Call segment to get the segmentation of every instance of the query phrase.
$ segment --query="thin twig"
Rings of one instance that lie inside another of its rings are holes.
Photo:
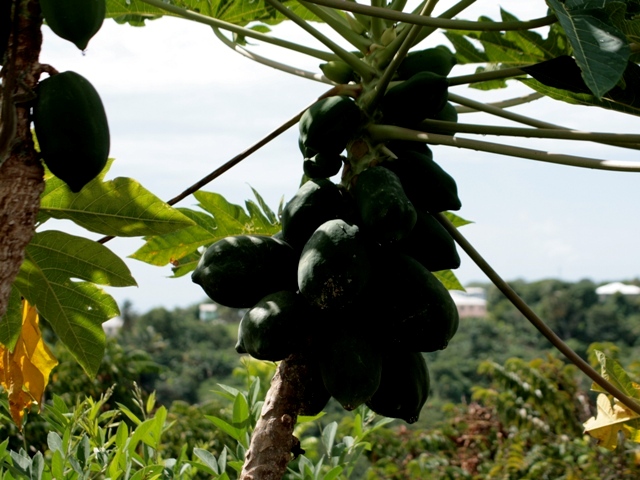
[[[339,57],[332,53],[319,50],[274,37],[227,22],[167,3],[162,0],[140,0],[140,1],[164,10],[183,18],[214,27],[229,31],[245,37],[252,38],[284,48],[317,58],[324,61],[328,61],[337,60]]]
[[[398,140],[413,141],[437,145],[444,145],[528,159],[544,162],[576,167],[623,172],[640,172],[640,162],[605,160],[586,157],[552,153],[543,151],[514,146],[482,141],[429,133],[388,125],[370,125],[367,129],[373,140],[379,142],[391,140]]]
[[[265,0],[268,4],[295,23],[308,33],[327,47],[337,56],[349,65],[365,82],[371,79],[375,73],[375,69],[364,62],[352,53],[344,49],[331,39],[319,31],[295,13],[282,4],[279,0]]]
[[[307,107],[247,149],[235,156],[176,196],[166,202],[169,205],[174,205],[188,196],[197,191],[230,169],[293,126],[297,124],[301,116],[309,108]],[[319,99],[338,94],[341,92],[341,86],[336,86],[317,98]],[[116,237],[112,236],[106,236],[98,240],[98,243],[105,243]]]
[[[310,2],[329,7],[386,19],[418,25],[453,30],[484,31],[496,31],[527,30],[551,25],[557,21],[555,15],[551,15],[527,21],[485,22],[481,22],[461,20],[452,20],[435,17],[422,17],[418,15],[399,12],[390,9],[384,8],[373,7],[353,2],[346,2],[343,0],[305,0]]]
[[[499,275],[467,240],[443,213],[438,213],[435,217],[447,230],[460,246],[496,286],[527,319],[548,339],[550,343],[564,355],[584,373],[607,392],[637,414],[640,414],[640,405],[635,401],[605,379],[555,334],[553,330],[547,326],[543,320],[539,317],[535,313]]]
[[[327,84],[333,85],[334,83],[321,74],[308,71],[281,63],[256,54],[230,40],[216,27],[212,27],[213,30],[217,38],[234,51],[256,62],[293,75],[299,76],[303,78]]]
[[[540,138],[570,140],[587,141],[594,141],[640,143],[640,134],[628,134],[601,132],[593,132],[569,130],[551,129],[540,129],[472,124],[427,119],[421,122],[420,129],[428,132],[431,130],[443,130],[454,132],[487,135],[510,136],[533,138]]]

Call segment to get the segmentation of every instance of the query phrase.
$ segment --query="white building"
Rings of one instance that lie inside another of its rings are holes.
[[[640,295],[640,287],[633,285],[626,284],[619,282],[615,282],[606,284],[596,288],[596,293],[601,301],[614,294],[631,295]]]
[[[114,317],[102,323],[102,327],[104,331],[107,336],[112,336],[116,335],[122,326],[124,322],[121,317]]]
[[[449,292],[456,305],[460,318],[483,317],[487,316],[487,303],[484,289],[479,287],[469,287],[466,291],[452,290]]]

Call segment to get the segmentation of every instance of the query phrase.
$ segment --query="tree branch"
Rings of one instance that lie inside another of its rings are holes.
[[[447,230],[461,247],[496,286],[512,303],[551,343],[557,349],[598,385],[634,412],[640,414],[640,405],[619,389],[605,379],[555,334],[517,294],[498,274],[448,219],[444,213],[438,213],[435,217]]]

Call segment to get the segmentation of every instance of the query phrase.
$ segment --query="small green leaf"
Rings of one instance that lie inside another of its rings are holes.
[[[337,431],[337,426],[338,426],[336,422],[332,422],[323,429],[321,437],[322,443],[328,456],[331,456],[332,451]]]
[[[47,436],[47,444],[50,450],[54,452],[58,451],[63,453],[62,444],[62,439],[57,432],[49,432]]]
[[[628,396],[636,400],[640,400],[640,385],[634,383],[619,362],[606,356],[602,351],[596,350],[594,352],[601,366],[601,376]],[[592,390],[605,393],[608,393],[594,382],[592,386]]]
[[[333,468],[326,473],[322,478],[324,480],[333,480],[339,477],[340,475],[343,471],[343,467],[339,465]]]
[[[455,275],[452,270],[443,270],[441,271],[432,272],[445,287],[448,290],[459,290],[463,291],[465,290],[463,286],[459,281]]]
[[[225,421],[217,417],[213,416],[204,416],[213,423],[224,432],[231,436],[234,440],[239,441],[242,439],[243,430],[235,427],[231,425]]]
[[[467,220],[459,216],[458,215],[448,211],[447,211],[443,213],[455,227],[458,228],[465,225],[472,224],[473,222],[469,220]]]
[[[210,469],[213,474],[219,475],[219,470],[217,461],[214,455],[208,451],[197,447],[192,450],[195,456],[202,461],[202,463]]]
[[[247,400],[244,394],[241,393],[236,396],[233,406],[233,422],[234,426],[241,428],[246,428],[246,422],[249,417],[249,409]]]

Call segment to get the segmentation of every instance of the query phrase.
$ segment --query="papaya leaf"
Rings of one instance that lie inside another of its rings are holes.
[[[231,23],[243,26],[254,21],[269,25],[275,25],[287,19],[282,14],[276,11],[273,7],[263,0],[234,0],[230,1],[220,0],[179,0],[170,2],[176,6]],[[107,0],[107,6],[106,17],[116,18],[118,22],[127,22],[139,26],[144,24],[144,20],[155,18],[162,15],[171,16],[177,16],[167,11],[138,0]],[[296,2],[288,1],[281,2],[290,8],[303,18],[317,20],[309,11]]]
[[[637,15],[638,11],[638,2],[636,2],[635,10],[631,5],[632,2],[620,1],[609,1],[605,3],[604,8],[612,24],[622,31],[630,41],[637,43],[640,39],[640,19]]]
[[[485,91],[490,90],[503,88],[507,88],[507,84],[506,79],[496,79],[491,81],[476,82],[469,84],[469,87],[472,88]],[[496,64],[488,64],[486,67],[480,66],[476,68],[476,74],[485,72],[494,71],[500,70],[500,66]]]
[[[105,335],[101,325],[105,321],[119,314],[118,306],[114,299],[96,285],[127,286],[136,284],[124,262],[104,246],[84,238],[55,231],[36,232],[25,252],[25,259],[14,284],[19,293],[37,308],[89,376],[95,375],[102,359],[105,343]]]
[[[616,449],[618,442],[618,433],[621,432],[626,435],[625,428],[625,424],[638,418],[638,414],[630,410],[620,403],[615,403],[612,405],[611,401],[607,395],[600,393],[597,399],[597,413],[595,417],[592,417],[584,423],[585,432],[598,439],[599,445],[610,450]]]
[[[158,266],[173,264],[173,277],[184,276],[195,268],[201,255],[197,248],[209,245],[227,236],[248,234],[273,235],[281,229],[276,216],[254,189],[257,203],[249,200],[245,203],[246,211],[241,206],[230,203],[221,194],[199,191],[194,194],[204,212],[183,208],[177,210],[192,221],[193,225],[178,231],[162,235],[150,236],[145,238],[146,243],[129,257]]]
[[[574,55],[582,73],[584,81],[594,95],[600,99],[619,82],[627,66],[627,62],[630,56],[630,48],[624,33],[613,25],[603,8],[594,8],[594,4],[587,1],[576,1],[569,4],[556,0],[547,0],[548,4],[555,13],[571,44]]]
[[[5,346],[9,351],[13,351],[16,343],[20,335],[22,324],[22,307],[20,295],[16,288],[12,288],[9,299],[7,310],[5,314],[0,320],[0,344]]]
[[[71,220],[87,230],[101,234],[128,237],[167,233],[194,224],[189,219],[147,190],[133,179],[120,177],[104,182],[104,169],[100,176],[90,182],[77,194],[71,192],[64,182],[49,174],[45,176],[46,186],[41,199],[41,214],[39,218],[41,222],[48,217]]]
[[[472,224],[473,222],[469,220],[463,218],[449,211],[445,212],[444,213],[444,214],[455,227],[458,228],[465,225]]]
[[[214,238],[218,238],[217,227],[214,218],[206,213],[184,208],[177,208],[181,213],[193,221],[194,225],[168,234],[145,237],[146,243],[129,257],[157,266],[163,266],[170,263],[175,265],[179,260],[184,258],[196,250],[199,246],[210,244]]]
[[[604,378],[619,389],[628,396],[637,400],[640,400],[640,386],[631,380],[630,378],[619,362],[606,356],[602,351],[596,350],[594,352],[600,364],[602,377]],[[594,382],[592,385],[592,390],[600,392],[605,392],[602,388]]]

